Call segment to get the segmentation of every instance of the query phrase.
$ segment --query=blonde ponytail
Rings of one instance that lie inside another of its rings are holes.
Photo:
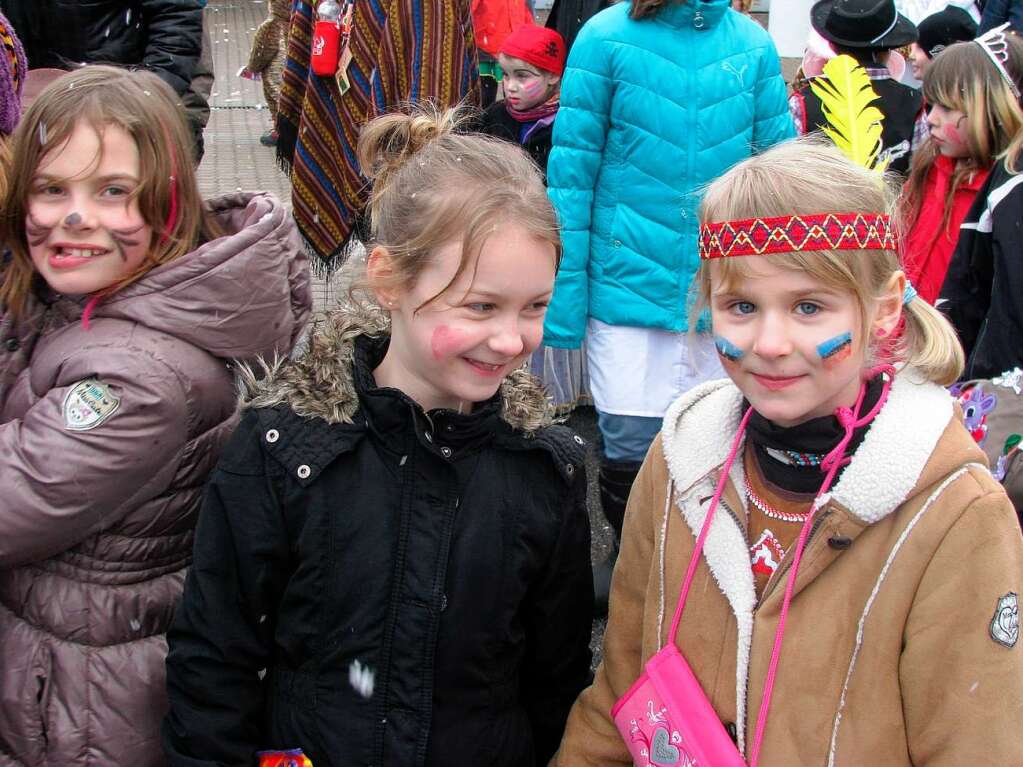
[[[904,306],[905,328],[903,334],[905,364],[917,370],[928,380],[943,386],[949,386],[959,380],[965,367],[965,356],[955,331],[947,319],[936,309],[920,297],[915,297]]]

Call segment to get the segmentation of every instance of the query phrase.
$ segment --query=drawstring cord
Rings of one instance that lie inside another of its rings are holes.
[[[834,414],[845,432],[838,443],[821,462],[821,469],[827,472],[823,483],[815,498],[809,514],[803,524],[787,582],[769,667],[765,681],[762,701],[758,717],[751,754],[750,767],[757,767],[779,663],[782,644],[789,607],[793,596],[795,582],[804,549],[816,514],[826,501],[826,496],[840,468],[848,464],[852,459],[844,454],[856,430],[871,423],[880,411],[887,399],[895,373],[894,366],[884,365],[869,370],[867,381],[880,374],[884,376],[883,388],[877,402],[866,415],[859,415],[867,389],[865,383],[861,388],[854,409],[843,407],[837,409]]]

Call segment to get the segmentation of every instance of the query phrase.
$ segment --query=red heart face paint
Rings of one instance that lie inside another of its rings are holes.
[[[36,269],[55,291],[71,295],[92,294],[116,284],[138,269],[147,255],[152,238],[152,229],[143,218],[133,193],[140,183],[139,154],[132,137],[117,126],[107,125],[100,134],[90,125],[80,121],[66,142],[45,154],[35,172],[27,203],[25,226],[29,253]]]
[[[555,247],[511,222],[499,226],[484,243],[476,264],[470,264],[455,278],[461,259],[461,238],[434,251],[413,286],[399,292],[396,301],[388,304],[392,322],[391,341],[384,359],[374,372],[378,385],[400,389],[427,410],[438,408],[463,410],[466,405],[487,400],[496,393],[503,379],[520,365],[542,341],[544,316],[553,286],[555,267]]]
[[[967,127],[966,115],[960,111],[951,109],[936,104],[931,107],[927,121],[930,128],[931,139],[943,155],[954,158],[964,158],[969,156],[970,152],[966,133]]]
[[[461,346],[465,343],[465,333],[456,329],[453,329],[447,325],[441,325],[433,330],[430,342],[432,355],[435,360],[440,360],[449,356]]]

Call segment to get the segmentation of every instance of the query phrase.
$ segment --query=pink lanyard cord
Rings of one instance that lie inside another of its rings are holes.
[[[893,366],[883,365],[869,371],[867,381],[879,374],[884,374],[882,390],[876,404],[862,417],[860,413],[867,389],[866,384],[861,387],[854,409],[840,408],[834,413],[844,431],[843,436],[822,462],[822,469],[827,471],[826,477],[814,500],[807,518],[803,524],[787,582],[767,676],[765,680],[762,699],[751,752],[750,767],[757,767],[779,664],[787,617],[803,552],[822,499],[830,488],[840,468],[851,461],[845,452],[856,430],[870,423],[880,411],[887,399],[895,373]]]
[[[867,389],[865,383],[861,388],[854,408],[838,408],[834,414],[845,432],[843,436],[822,462],[821,467],[827,473],[801,529],[788,578],[768,671],[765,681],[761,707],[759,712],[751,754],[750,767],[757,767],[779,663],[787,616],[803,552],[822,498],[829,490],[840,468],[852,461],[845,452],[857,429],[867,425],[877,416],[887,399],[896,370],[888,364],[868,370],[867,381],[880,374],[885,376],[881,393],[876,404],[864,415],[859,415]],[[675,641],[691,584],[732,466],[740,447],[753,409],[749,406],[741,419],[731,449],[723,465],[716,489],[694,547],[683,583],[668,637],[671,642]]]
[[[690,560],[674,615],[669,635],[669,641],[674,642],[676,637],[691,583],[705,543],[715,513],[729,476],[730,470],[741,444],[747,424],[753,411],[752,407],[748,407],[741,420],[729,454],[724,464],[713,498],[709,507],[702,527],[696,541],[694,551]]]

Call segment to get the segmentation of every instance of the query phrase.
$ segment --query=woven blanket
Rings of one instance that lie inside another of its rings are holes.
[[[297,224],[309,246],[329,268],[336,265],[355,229],[368,197],[369,185],[358,169],[355,152],[359,131],[367,121],[408,101],[431,101],[443,109],[465,100],[478,104],[478,71],[469,0],[356,0],[350,46],[352,60],[347,73],[352,87],[342,96],[334,77],[319,77],[310,70],[310,48],[315,11],[307,1],[296,0],[292,12],[287,58],[278,109],[278,161],[291,172],[293,213]]]

